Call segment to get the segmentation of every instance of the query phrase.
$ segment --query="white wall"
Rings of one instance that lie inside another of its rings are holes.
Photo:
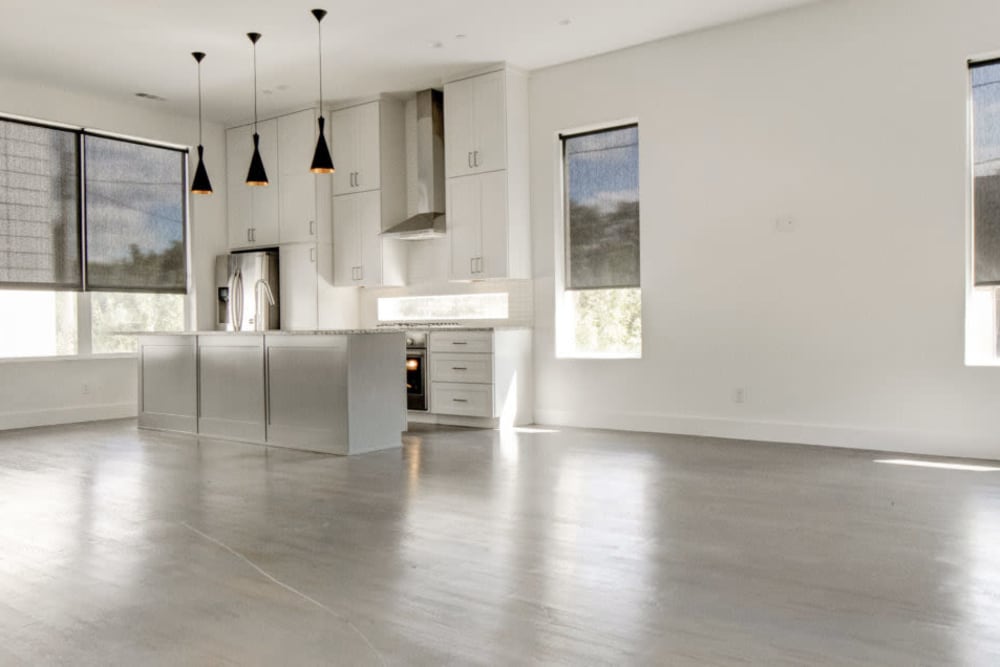
[[[966,240],[966,59],[1000,51],[1000,4],[985,0],[839,0],[535,72],[531,82],[532,201],[536,307],[536,414],[539,422],[1000,458],[1000,369],[963,366],[963,340]],[[644,351],[640,361],[557,360],[554,356],[554,240],[557,233],[556,135],[560,130],[634,117],[639,119]],[[775,219],[791,215],[794,233],[776,233]],[[731,399],[734,387],[747,387],[748,402],[738,405]]]
[[[136,364],[134,358],[94,358],[32,361],[0,360],[0,429],[126,416],[136,414]],[[32,83],[0,79],[0,112],[134,136],[151,140],[195,146],[198,139],[197,117],[179,117],[158,112],[154,103],[128,98],[112,100]],[[226,251],[225,142],[222,127],[208,122],[205,126],[206,163],[215,192],[212,196],[192,196],[190,221],[192,257],[193,307],[192,321],[200,328],[213,328],[214,256]],[[192,151],[191,171],[196,165]],[[82,392],[85,383],[89,393]]]

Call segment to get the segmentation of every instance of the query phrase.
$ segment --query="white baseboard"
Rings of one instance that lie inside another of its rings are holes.
[[[0,430],[4,430],[95,421],[133,417],[137,416],[137,406],[135,402],[106,404],[27,411],[0,413]]]
[[[976,434],[897,429],[878,429],[820,424],[807,424],[791,422],[744,420],[651,413],[607,413],[591,411],[578,412],[535,408],[536,421],[540,424],[562,426],[714,437],[741,440],[775,442],[940,456],[1000,460],[1000,434]]]

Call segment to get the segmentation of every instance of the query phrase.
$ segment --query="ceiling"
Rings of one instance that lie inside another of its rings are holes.
[[[351,2],[324,0],[173,0],[159,3],[130,0],[56,0],[18,4],[8,8],[8,19],[0,23],[0,57],[5,75],[128,101],[141,92],[165,98],[140,102],[163,111],[196,114],[196,65],[189,52],[199,50],[208,53],[203,65],[205,116],[231,126],[252,117],[251,44],[244,34],[252,30],[264,34],[257,47],[261,116],[313,105],[318,97],[316,23],[308,10],[320,6],[330,12],[324,21],[324,96],[329,100],[412,91],[441,84],[442,79],[478,65],[503,61],[530,70],[803,4],[813,0],[504,0],[355,0]]]

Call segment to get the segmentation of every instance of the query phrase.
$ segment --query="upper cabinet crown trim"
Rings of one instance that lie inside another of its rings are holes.
[[[510,72],[527,76],[528,72],[520,68],[501,62],[470,70],[465,71],[461,73],[444,79],[443,84],[453,83],[480,76],[497,72]]]

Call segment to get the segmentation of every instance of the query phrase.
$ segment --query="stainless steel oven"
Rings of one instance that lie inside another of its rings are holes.
[[[408,410],[419,411],[428,411],[428,386],[429,376],[427,348],[427,341],[428,335],[426,331],[406,331],[406,371],[407,405]]]

